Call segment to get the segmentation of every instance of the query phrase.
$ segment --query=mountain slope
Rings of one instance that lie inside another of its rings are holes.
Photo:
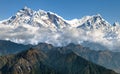
[[[66,49],[71,50],[72,50],[78,55],[88,60],[100,65],[113,70],[119,73],[120,73],[120,61],[119,63],[120,59],[118,57],[120,56],[120,52],[114,52],[107,50],[101,50],[103,49],[99,50],[95,49],[97,50],[91,50],[90,48],[81,46],[82,45],[80,45],[71,44],[67,46]]]
[[[52,74],[57,74],[56,71],[48,66],[47,67],[44,63],[46,58],[47,58],[45,54],[40,51],[31,49],[27,51],[25,51],[16,55],[7,56],[3,57],[0,57],[1,61],[2,60],[0,64],[1,64],[0,66],[0,70],[1,74],[49,74],[54,73]],[[2,64],[3,63],[5,64]]]
[[[48,53],[47,54],[40,50],[36,49],[29,49],[31,50],[24,51],[15,55],[6,56],[0,57],[0,70],[1,74],[22,74],[20,73],[27,74],[25,73],[30,74],[118,74],[113,71],[105,68],[101,66],[94,64],[88,61],[77,55],[73,52],[71,51],[70,53],[64,54],[57,50],[53,50],[53,52],[51,53],[51,51]],[[54,53],[53,55],[52,53]]]
[[[55,56],[60,53],[53,52],[56,50],[57,52],[57,50],[62,54],[70,53],[72,51],[76,54],[84,58],[85,59],[97,64],[105,67],[109,69],[111,69],[119,73],[120,73],[119,69],[120,71],[120,61],[119,63],[120,59],[118,57],[120,56],[120,52],[114,52],[107,50],[103,50],[102,48],[104,47],[100,47],[101,49],[101,51],[96,49],[97,50],[93,50],[87,47],[85,47],[81,45],[77,45],[72,43],[66,46],[62,47],[53,47],[52,45],[48,44],[41,43],[34,47],[36,49],[40,49],[44,52],[50,54],[49,57],[50,55],[53,59],[53,57],[58,58],[60,57]]]
[[[30,48],[31,47],[33,46],[31,45],[26,45],[14,43],[10,41],[0,40],[0,57],[1,55],[14,54],[20,52],[24,50],[26,50]]]

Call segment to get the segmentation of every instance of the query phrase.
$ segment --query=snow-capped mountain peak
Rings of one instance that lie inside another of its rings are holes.
[[[13,16],[6,20],[7,21],[2,22],[2,24],[6,24],[9,25],[7,24],[17,26],[26,24],[37,27],[47,27],[55,30],[57,28],[63,28],[67,26],[69,26],[69,24],[61,17],[54,13],[50,12],[49,12],[42,10],[35,11],[27,7],[22,8],[24,9],[19,10],[16,14],[16,15]]]
[[[107,27],[111,25],[105,20],[104,20],[100,14],[96,14],[98,15],[86,16],[82,17],[84,18],[79,19],[75,19],[68,21],[66,21],[70,24],[71,24],[72,27],[82,28],[87,29],[97,29],[103,27]]]
[[[25,15],[32,16],[34,11],[26,6],[24,8],[18,11],[16,15],[19,16],[24,16]]]
[[[111,25],[105,20],[104,20],[100,14],[98,14],[96,15],[83,17],[80,21],[84,22],[79,26],[78,27],[78,28],[91,29],[96,29],[108,27]],[[85,21],[85,19],[86,19],[86,20]]]
[[[19,10],[16,14],[12,16],[8,19],[0,23],[7,25],[13,25],[11,26],[15,25],[13,26],[18,26],[22,24],[27,24],[27,23],[30,19],[32,16],[34,12],[33,10],[25,6],[25,7]]]

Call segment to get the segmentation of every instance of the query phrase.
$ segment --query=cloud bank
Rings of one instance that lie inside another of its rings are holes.
[[[84,41],[95,42],[93,43],[98,43],[106,47],[110,50],[119,50],[120,46],[119,43],[120,45],[120,39],[113,39],[111,40],[103,37],[105,37],[105,35],[102,31],[98,30],[86,31],[82,29],[74,28],[66,28],[60,29],[56,31],[51,31],[50,29],[46,28],[40,28],[31,26],[26,24],[17,26],[6,25],[0,24],[1,25],[0,28],[0,39],[3,40],[9,40],[13,42],[25,44],[37,44],[41,42],[43,42],[51,44],[55,46],[65,46],[69,44],[70,43],[80,44],[84,42]]]

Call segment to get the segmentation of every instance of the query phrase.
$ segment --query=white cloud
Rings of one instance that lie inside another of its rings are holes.
[[[108,40],[104,38],[104,33],[101,32],[103,31],[97,31],[99,30],[93,31],[95,30],[91,31],[86,31],[81,29],[71,28],[66,28],[56,31],[51,31],[47,28],[41,28],[35,27],[28,25],[17,26],[16,29],[14,26],[8,25],[2,25],[1,23],[0,30],[0,39],[3,40],[10,40],[17,43],[30,44],[36,44],[42,42],[44,42],[52,44],[55,46],[64,46],[70,43],[73,43],[78,44],[82,42],[83,41],[87,41],[96,42],[101,44],[109,48],[110,50],[120,48],[119,43],[120,45],[120,41],[119,39],[115,40]]]

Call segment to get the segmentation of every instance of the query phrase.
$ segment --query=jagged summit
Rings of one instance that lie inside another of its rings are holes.
[[[27,11],[32,10],[32,9],[26,6],[24,7],[20,10]]]
[[[25,7],[20,10],[13,16],[9,19],[1,23],[6,24],[18,26],[22,24],[25,25],[25,24],[30,25],[37,27],[46,27],[50,28],[54,30],[57,28],[62,28],[68,26],[69,24],[59,16],[57,16],[57,14],[50,12],[42,10],[35,11],[25,6]]]
[[[74,19],[67,22],[70,23],[72,27],[75,27],[80,28],[81,27],[85,29],[87,28],[88,29],[92,29],[90,28],[94,29],[92,28],[96,29],[100,27],[110,26],[110,22],[109,24],[105,19],[104,20],[100,14],[95,14],[97,15],[87,16],[82,17],[84,18],[78,19]]]
[[[97,17],[98,19],[98,17],[102,19],[102,15],[98,13],[99,14],[93,15],[91,16],[93,17]]]
[[[78,28],[89,29],[98,29],[108,27],[111,25],[105,20],[104,20],[100,14],[96,14],[98,15],[88,16],[86,16],[81,19],[80,21],[82,21],[82,23],[79,27],[78,25]]]
[[[32,16],[34,11],[26,6],[25,7],[18,11],[16,15],[20,16],[25,15],[27,15]]]
[[[30,8],[26,6],[25,5],[23,9],[30,9]]]

